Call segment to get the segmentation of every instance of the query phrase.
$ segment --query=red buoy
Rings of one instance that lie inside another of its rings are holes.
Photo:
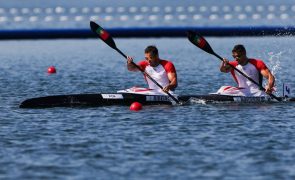
[[[56,70],[54,66],[50,66],[47,71],[50,75],[51,74],[56,73]]]
[[[142,109],[142,104],[138,102],[133,102],[130,107],[130,110],[134,111],[138,111]]]

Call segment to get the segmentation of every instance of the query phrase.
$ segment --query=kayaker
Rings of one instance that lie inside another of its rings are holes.
[[[159,56],[158,50],[156,46],[147,46],[144,52],[145,58],[146,59],[139,62],[138,65],[141,68],[163,87],[162,91],[166,92],[175,90],[178,84],[177,79],[177,75],[176,70],[172,62],[167,60],[160,59]],[[127,69],[130,71],[140,71],[131,63],[133,62],[133,58],[129,56],[127,58]],[[147,82],[150,89],[158,90],[162,90],[156,84],[152,82],[149,78],[145,77],[145,79]]]
[[[272,93],[274,89],[275,79],[273,75],[262,60],[247,57],[246,50],[243,45],[237,44],[239,45],[235,45],[232,51],[232,55],[235,60],[233,61],[229,61],[224,58],[222,64],[221,62],[220,71],[226,73],[231,72],[234,79],[237,83],[239,87],[224,86],[219,89],[217,93],[220,94],[242,95],[247,96],[261,96],[266,95],[265,93]],[[267,83],[265,87],[266,92],[261,91],[259,87],[238,72],[233,69],[229,64],[233,65],[236,68],[258,83],[262,86],[263,77],[267,79]]]

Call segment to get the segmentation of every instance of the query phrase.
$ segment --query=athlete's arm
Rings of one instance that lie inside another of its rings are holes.
[[[136,67],[132,62],[133,62],[133,58],[129,56],[127,56],[127,69],[130,71],[135,71],[133,72],[139,71]]]
[[[230,72],[232,68],[229,64],[229,61],[227,59],[223,58],[223,62],[222,60],[220,67],[220,71],[226,73]]]
[[[268,82],[265,88],[266,90],[265,92],[269,94],[270,93],[272,93],[275,82],[275,78],[269,70],[268,68],[261,70],[261,73],[263,76],[264,77],[268,80]]]
[[[170,90],[174,90],[178,85],[177,79],[177,75],[176,72],[171,72],[167,73],[167,75],[170,83],[169,84],[169,85],[163,88],[163,90],[164,92],[168,92]]]

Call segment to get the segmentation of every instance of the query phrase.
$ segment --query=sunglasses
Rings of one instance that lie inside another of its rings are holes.
[[[236,59],[240,59],[243,55],[232,55],[232,57]]]

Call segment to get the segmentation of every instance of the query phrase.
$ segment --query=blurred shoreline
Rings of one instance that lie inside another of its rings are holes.
[[[178,1],[174,0],[170,1],[148,1],[124,0],[120,1],[108,0],[99,1],[91,0],[87,0],[82,2],[77,0],[65,1],[44,1],[28,0],[24,3],[19,0],[13,0],[4,3],[0,8],[0,23],[1,35],[0,39],[9,39],[8,36],[18,36],[15,31],[24,31],[25,34],[29,31],[35,32],[40,29],[39,34],[41,34],[45,31],[56,30],[60,30],[59,34],[68,30],[74,30],[70,33],[77,31],[81,31],[74,36],[79,38],[79,34],[88,33],[89,21],[94,21],[100,24],[103,28],[114,30],[121,30],[115,32],[116,36],[129,28],[129,33],[133,38],[140,35],[132,33],[137,28],[145,29],[150,37],[165,36],[165,34],[171,34],[178,28],[177,37],[182,36],[184,29],[193,28],[198,30],[207,28],[208,35],[212,34],[216,36],[257,35],[294,35],[295,5],[293,2],[288,0],[284,1],[242,1],[240,2],[232,0],[224,1],[194,1],[190,0]],[[165,33],[156,34],[148,31],[152,29],[156,29]],[[14,34],[5,34],[6,30]],[[255,33],[256,28],[261,30]],[[91,37],[91,33],[86,36]],[[121,37],[126,37],[126,35],[121,35]],[[47,38],[44,36],[37,38]],[[80,37],[85,37],[85,35],[81,35]],[[229,33],[228,29],[232,29]],[[248,29],[247,33],[244,29]],[[62,35],[66,38],[66,34]]]

